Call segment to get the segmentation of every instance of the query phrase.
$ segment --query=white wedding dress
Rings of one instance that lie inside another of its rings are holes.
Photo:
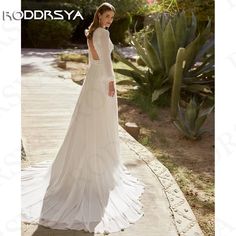
[[[22,222],[42,225],[54,229],[66,229],[83,230],[98,233],[108,233],[117,232],[128,227],[143,216],[143,209],[140,199],[145,187],[142,182],[130,174],[128,170],[122,163],[120,159],[120,151],[118,131],[118,109],[116,87],[115,82],[115,96],[108,96],[108,81],[115,79],[111,59],[111,52],[114,48],[109,36],[109,31],[100,27],[95,30],[93,37],[94,46],[99,56],[99,60],[94,60],[89,50],[89,64],[86,76],[65,137],[56,157],[53,161],[44,161],[26,168],[22,169]]]

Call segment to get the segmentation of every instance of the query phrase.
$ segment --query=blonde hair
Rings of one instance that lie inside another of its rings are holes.
[[[94,15],[93,21],[88,28],[88,29],[85,30],[85,35],[88,39],[92,39],[93,33],[100,25],[99,24],[99,18],[98,13],[102,14],[107,11],[113,11],[114,13],[116,12],[115,9],[110,3],[105,2],[101,4],[97,9]]]

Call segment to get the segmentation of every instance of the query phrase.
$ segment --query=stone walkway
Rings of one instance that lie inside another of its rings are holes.
[[[57,51],[41,50],[29,50],[22,49],[22,138],[27,160],[22,162],[22,168],[45,160],[54,159],[65,135],[69,122],[71,116],[80,92],[81,87],[70,80],[70,74],[57,68],[55,62]],[[175,236],[179,235],[190,236],[202,236],[203,234],[189,205],[174,179],[167,169],[154,157],[152,153],[139,143],[119,125],[119,133],[121,145],[121,150],[122,160],[129,169],[132,174],[141,179],[146,185],[146,190],[142,197],[142,202],[144,206],[144,216],[137,222],[121,232],[110,234],[116,236],[141,236],[145,235],[150,236]],[[39,236],[53,235],[57,236],[62,235],[94,235],[83,231],[65,230],[53,230],[42,226],[30,225],[22,223],[22,236],[40,235]]]

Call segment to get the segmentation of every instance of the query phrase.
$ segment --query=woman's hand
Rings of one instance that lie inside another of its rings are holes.
[[[108,95],[113,97],[115,93],[114,81],[109,81],[109,90],[108,88],[109,92],[108,90]]]

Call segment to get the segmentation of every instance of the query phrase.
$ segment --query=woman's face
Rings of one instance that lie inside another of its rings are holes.
[[[98,16],[100,20],[100,26],[104,28],[106,27],[110,27],[110,26],[113,21],[114,15],[115,13],[113,11],[109,10],[110,11],[106,11],[102,14],[98,13]]]

